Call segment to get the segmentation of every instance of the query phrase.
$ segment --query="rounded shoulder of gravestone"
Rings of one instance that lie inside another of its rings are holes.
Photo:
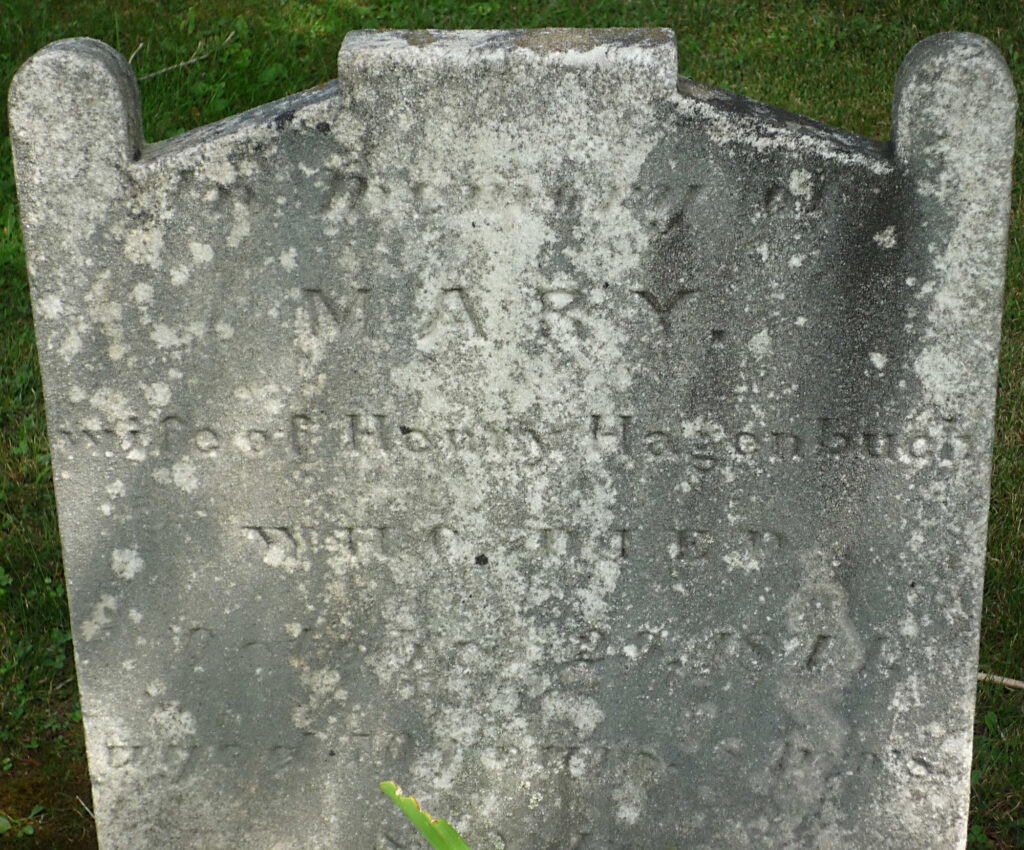
[[[994,168],[1006,169],[1013,151],[1017,97],[1011,73],[999,49],[987,38],[973,33],[947,32],[929,37],[913,47],[902,63],[895,82],[892,122],[892,141],[895,155],[913,170],[933,170],[936,166],[971,169],[971,159],[987,161]]]
[[[122,164],[140,158],[143,145],[140,97],[136,76],[122,55],[103,42],[89,38],[70,38],[50,43],[25,61],[13,78],[8,95],[9,118],[16,159],[24,166],[48,168],[47,179],[59,183],[66,179],[81,179],[80,163],[86,156],[91,163]],[[64,174],[61,168],[74,169],[75,174]]]

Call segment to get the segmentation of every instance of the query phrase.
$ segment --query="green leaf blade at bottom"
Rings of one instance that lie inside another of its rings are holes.
[[[435,819],[422,810],[417,800],[413,797],[403,795],[400,787],[392,781],[381,782],[381,788],[400,808],[436,850],[471,850],[453,827],[442,819]]]

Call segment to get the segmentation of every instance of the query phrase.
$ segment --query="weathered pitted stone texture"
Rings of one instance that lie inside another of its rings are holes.
[[[333,83],[157,145],[141,144],[137,87],[124,59],[96,41],[60,41],[30,59],[12,85],[10,110],[101,847],[120,848],[375,848],[420,846],[376,784],[393,778],[463,830],[473,850],[657,848],[952,848],[964,846],[993,404],[1016,97],[995,48],[975,35],[939,35],[913,50],[898,78],[891,148],[678,78],[671,31],[557,31],[350,33]]]

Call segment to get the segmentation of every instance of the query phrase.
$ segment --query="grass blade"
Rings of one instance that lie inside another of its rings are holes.
[[[420,805],[414,797],[402,795],[402,789],[393,782],[387,781],[381,783],[381,788],[400,808],[436,850],[471,850],[452,826],[442,819],[435,819],[421,809]]]

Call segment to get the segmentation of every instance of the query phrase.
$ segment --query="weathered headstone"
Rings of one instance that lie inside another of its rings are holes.
[[[913,49],[896,82],[892,145],[869,141],[679,78],[670,30],[556,31],[350,33],[339,55],[339,81],[156,145],[142,143],[136,81],[121,56],[94,40],[59,41],[29,59],[12,86],[10,112],[99,834],[102,848],[414,848],[419,840],[376,786],[393,778],[463,830],[473,848],[956,848],[964,843],[1015,94],[994,46],[970,34],[937,35]]]

